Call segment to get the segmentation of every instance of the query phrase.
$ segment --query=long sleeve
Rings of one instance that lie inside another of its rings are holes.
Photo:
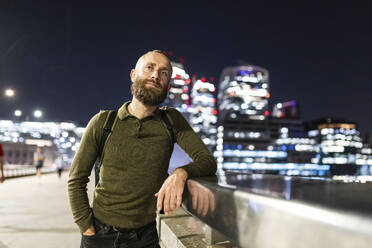
[[[181,148],[189,155],[192,160],[189,164],[179,167],[185,169],[188,174],[188,178],[213,175],[215,174],[217,169],[217,165],[215,160],[211,154],[206,146],[200,138],[194,131],[180,112],[174,109],[169,109],[169,115],[174,128],[176,141]]]
[[[82,138],[79,148],[74,157],[69,174],[68,187],[68,194],[71,208],[74,220],[82,233],[92,224],[93,217],[91,208],[90,207],[87,192],[87,184],[89,181],[89,177],[97,157],[99,141],[102,135],[102,129],[105,119],[102,111],[92,118],[88,124]]]

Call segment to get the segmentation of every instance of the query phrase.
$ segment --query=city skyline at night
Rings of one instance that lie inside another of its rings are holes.
[[[335,6],[326,4],[321,7],[300,5],[291,7],[279,6],[253,6],[246,3],[239,6],[211,6],[195,8],[177,6],[159,15],[153,8],[96,7],[82,8],[68,4],[53,4],[40,1],[32,4],[9,3],[1,9],[0,21],[1,33],[0,49],[1,63],[0,88],[13,87],[17,94],[12,100],[1,97],[1,117],[10,117],[15,110],[22,110],[24,115],[38,108],[44,112],[43,120],[56,121],[75,121],[84,126],[91,117],[101,109],[118,109],[124,101],[131,99],[129,73],[138,57],[147,50],[160,49],[173,52],[175,58],[182,57],[186,71],[191,75],[219,78],[224,68],[249,63],[265,68],[270,72],[270,92],[269,111],[277,103],[295,100],[301,107],[301,119],[310,120],[327,117],[341,118],[358,124],[362,134],[370,131],[371,116],[365,111],[371,107],[371,80],[370,44],[372,37],[370,29],[371,19],[366,8],[352,4]]]

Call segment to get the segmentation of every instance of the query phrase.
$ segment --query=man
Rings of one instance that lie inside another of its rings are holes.
[[[82,234],[81,247],[159,247],[155,221],[156,211],[163,209],[167,215],[180,206],[185,183],[188,178],[216,174],[216,162],[201,140],[178,111],[172,108],[160,110],[157,106],[165,100],[170,84],[172,69],[169,59],[163,52],[156,50],[147,53],[140,57],[134,69],[130,73],[131,82],[132,101],[127,102],[119,109],[118,114],[104,148],[104,153],[99,182],[95,191],[92,207],[90,207],[86,191],[86,185],[94,163],[97,157],[98,146],[102,136],[102,130],[108,118],[108,111],[102,111],[94,116],[88,124],[72,164],[68,184],[68,190],[71,208],[75,220]],[[178,168],[168,176],[167,172],[171,153],[170,135],[161,116],[161,111],[166,111],[174,131],[175,140],[194,161]]]
[[[5,179],[4,170],[4,158],[3,160],[4,155],[1,143],[0,146],[0,174],[1,172],[0,179],[0,183],[3,183]]]

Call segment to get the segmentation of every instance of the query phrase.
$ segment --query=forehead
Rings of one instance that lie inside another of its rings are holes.
[[[138,61],[140,65],[154,64],[160,67],[167,67],[169,70],[171,67],[170,62],[168,58],[164,55],[159,53],[151,52],[142,56]]]

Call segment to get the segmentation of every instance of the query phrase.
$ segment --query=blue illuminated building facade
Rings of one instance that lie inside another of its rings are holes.
[[[219,109],[216,150],[214,154],[217,160],[219,171],[224,170],[254,173],[264,173],[290,175],[317,176],[329,175],[331,165],[320,163],[312,164],[312,159],[316,156],[317,152],[316,140],[308,136],[302,121],[298,120],[299,114],[297,103],[292,101],[275,105],[272,116],[269,115],[268,102],[270,97],[269,88],[269,72],[264,68],[252,65],[244,65],[246,66],[229,67],[223,70],[220,79],[218,99]]]
[[[354,174],[358,172],[362,166],[369,168],[368,167],[372,166],[371,153],[371,149],[364,145],[356,124],[352,122],[348,122],[344,120],[340,120],[329,118],[321,119],[306,123],[308,130],[308,136],[316,140],[317,152],[316,156],[312,160],[313,164],[325,163],[330,164],[332,174]]]
[[[362,141],[360,134],[355,123],[327,118],[304,123],[300,118],[299,106],[296,101],[290,101],[274,104],[271,114],[268,109],[269,94],[269,73],[265,68],[250,65],[245,66],[227,67],[221,74],[218,97],[219,111],[217,134],[217,145],[214,154],[220,171],[226,170],[253,173],[263,173],[287,175],[316,176],[371,174],[372,170],[372,149]]]
[[[330,165],[326,164],[316,164],[312,163],[312,159],[317,153],[316,140],[307,137],[307,133],[302,122],[300,121],[273,119],[269,118],[262,121],[243,119],[233,121],[229,120],[224,121],[223,125],[219,125],[217,136],[217,146],[214,155],[217,160],[219,169],[224,170],[254,173],[262,173],[291,175],[314,176],[324,176],[329,174]]]

